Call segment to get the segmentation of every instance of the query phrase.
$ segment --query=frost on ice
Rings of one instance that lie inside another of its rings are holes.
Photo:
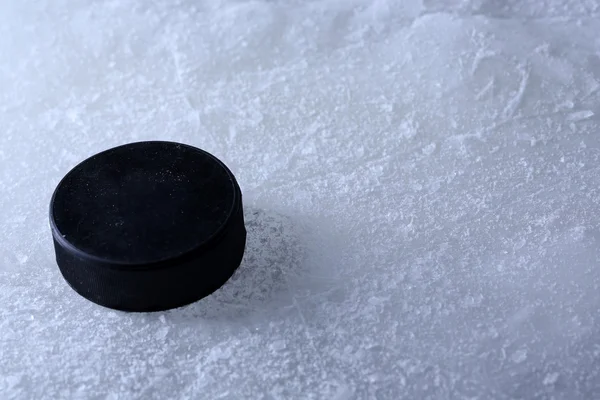
[[[475,0],[370,0],[159,2],[130,0],[115,2],[5,2],[0,5],[0,201],[0,391],[4,398],[246,398],[289,399],[546,398],[591,399],[600,397],[600,327],[599,213],[600,9],[598,2],[581,0],[509,1]],[[249,240],[245,261],[229,283],[212,296],[191,306],[157,315],[114,313],[83,300],[64,283],[54,262],[46,215],[49,196],[60,178],[79,161],[99,151],[122,143],[150,139],[182,141],[208,150],[230,165],[244,192]]]

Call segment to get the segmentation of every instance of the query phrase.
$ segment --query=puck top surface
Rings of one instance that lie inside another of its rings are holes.
[[[132,266],[152,264],[181,256],[207,244],[224,230],[239,201],[234,177],[227,167],[212,155],[194,147],[170,142],[140,142],[114,148],[98,154],[84,161],[69,172],[59,184],[54,194],[51,205],[51,223],[55,238],[83,257],[89,257],[112,263]]]

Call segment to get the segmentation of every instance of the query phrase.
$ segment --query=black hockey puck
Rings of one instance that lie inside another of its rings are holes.
[[[205,151],[186,145],[168,142],[139,142],[110,149],[85,160],[66,175],[55,190],[50,207],[50,222],[54,241],[57,263],[62,274],[71,287],[82,296],[102,306],[125,311],[159,311],[185,305],[211,294],[229,279],[241,262],[246,242],[241,191],[231,171],[218,159]]]

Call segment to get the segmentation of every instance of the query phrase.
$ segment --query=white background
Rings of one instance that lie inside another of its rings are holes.
[[[600,397],[600,168],[600,3],[596,0],[368,0],[72,1],[7,1],[0,2],[0,394],[3,399],[65,398],[116,399],[367,399],[522,398],[591,399]],[[223,159],[236,175],[243,190],[249,236],[245,259],[233,279],[212,296],[190,306],[164,313],[130,314],[106,310],[79,297],[64,282],[55,263],[47,216],[50,197],[60,178],[81,160],[112,146],[147,139],[175,140],[200,147]]]

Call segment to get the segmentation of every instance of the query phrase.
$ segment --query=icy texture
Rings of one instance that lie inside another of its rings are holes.
[[[598,0],[484,0],[180,1],[30,1],[0,2],[0,398],[183,399],[368,399],[521,398],[600,399],[600,6]],[[146,139],[169,139],[199,146],[222,158],[237,175],[244,193],[250,240],[244,262],[232,280],[213,296],[188,307],[164,313],[128,314],[104,309],[77,296],[62,279],[54,262],[47,217],[49,197],[60,178],[80,160],[114,145]]]

